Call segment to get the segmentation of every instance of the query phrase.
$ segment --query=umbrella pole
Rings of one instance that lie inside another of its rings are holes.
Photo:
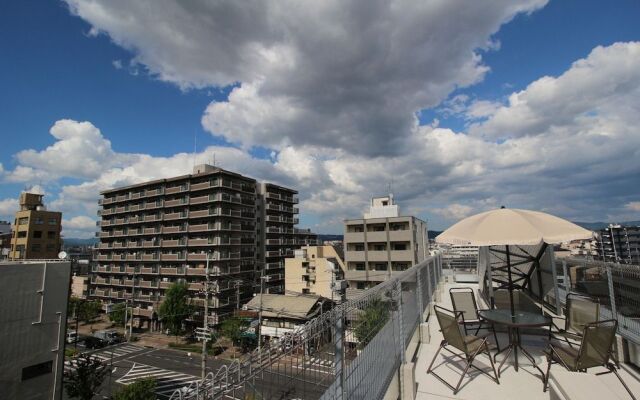
[[[515,315],[515,311],[513,295],[513,285],[511,269],[509,244],[505,246],[506,254],[507,267],[508,277],[508,287],[510,299],[510,305],[511,315],[513,316]]]

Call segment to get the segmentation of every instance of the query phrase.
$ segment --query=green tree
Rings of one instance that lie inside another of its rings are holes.
[[[130,385],[125,386],[114,394],[113,400],[155,400],[156,398],[154,393],[156,386],[156,380],[149,378],[141,379]]]
[[[72,361],[76,369],[64,371],[64,386],[69,397],[73,399],[88,400],[92,399],[96,390],[100,387],[109,368],[98,359],[86,354],[81,354]]]
[[[227,338],[231,341],[233,345],[239,344],[243,333],[244,333],[249,326],[248,320],[233,316],[235,317],[226,318],[222,323],[220,327],[220,331],[221,335]],[[235,347],[234,349],[234,358],[235,356]]]
[[[125,303],[117,303],[119,304],[115,304],[111,309],[111,313],[110,311],[109,316],[110,321],[116,324],[121,325],[125,325],[126,305]]]
[[[363,309],[361,314],[360,314],[354,330],[354,333],[359,342],[360,348],[364,348],[375,336],[386,323],[388,321],[390,313],[390,305],[386,302],[378,298],[375,298]]]
[[[169,329],[170,333],[177,336],[181,331],[183,322],[191,315],[193,308],[189,303],[188,284],[183,282],[174,282],[167,290],[165,294],[165,298],[160,307],[158,313],[163,322],[165,327]]]
[[[97,318],[99,314],[102,309],[102,304],[98,301],[85,301],[79,309],[78,318],[86,324],[91,324],[92,326],[93,321]]]

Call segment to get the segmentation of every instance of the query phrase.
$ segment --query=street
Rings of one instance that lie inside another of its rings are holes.
[[[121,343],[100,349],[83,352],[99,359],[104,363],[110,366],[110,372],[101,387],[99,393],[104,398],[109,398],[112,394],[123,386],[131,384],[138,380],[145,378],[152,378],[156,380],[156,394],[159,399],[168,399],[175,390],[188,385],[200,378],[201,364],[200,354],[192,353],[190,358],[185,351],[166,349],[159,349],[143,347],[132,343]],[[207,363],[207,372],[216,370],[229,362],[222,360],[215,360],[209,356]],[[74,368],[69,361],[65,362],[65,370]]]

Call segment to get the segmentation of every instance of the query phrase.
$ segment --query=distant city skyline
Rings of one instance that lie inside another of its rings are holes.
[[[250,7],[238,2],[112,1],[67,0],[42,3],[13,2],[2,5],[0,113],[2,146],[0,157],[0,220],[12,221],[23,188],[45,194],[49,209],[63,212],[63,235],[83,239],[94,235],[99,192],[109,188],[189,173],[194,163],[214,162],[221,167],[297,189],[300,193],[301,225],[323,234],[341,233],[344,219],[360,217],[372,198],[392,190],[402,213],[429,221],[429,229],[442,230],[466,215],[501,206],[542,210],[577,222],[640,220],[640,109],[640,3],[628,0],[611,7],[595,1],[495,0],[472,3],[407,1],[398,7],[364,1],[313,2],[303,7],[268,1]]]

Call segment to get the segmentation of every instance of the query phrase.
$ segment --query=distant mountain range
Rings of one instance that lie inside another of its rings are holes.
[[[573,222],[577,225],[589,230],[598,230],[606,228],[609,226],[610,222]],[[640,221],[628,221],[624,222],[615,223],[625,226],[640,226]]]
[[[67,237],[63,238],[64,247],[77,246],[85,246],[89,245],[90,246],[95,244],[99,242],[98,238],[85,238],[87,239],[79,238],[65,238]]]

